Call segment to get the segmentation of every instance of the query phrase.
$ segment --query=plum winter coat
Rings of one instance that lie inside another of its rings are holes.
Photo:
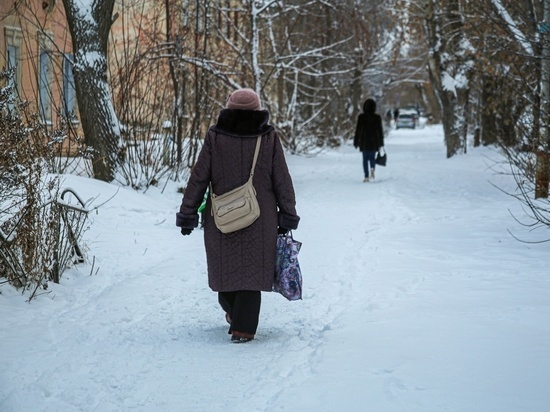
[[[371,99],[367,99],[363,106],[363,112],[358,117],[355,135],[354,138],[354,146],[362,151],[378,151],[384,144],[384,136],[381,116],[376,113],[376,102]]]
[[[177,218],[176,226],[191,229],[198,225],[198,210],[208,186],[212,184],[213,192],[220,195],[246,183],[251,170],[257,135],[261,135],[261,145],[253,179],[260,208],[260,216],[252,225],[236,232],[225,234],[218,230],[211,214],[211,198],[207,198],[204,226],[204,237],[207,259],[209,286],[215,292],[225,292],[242,290],[259,291],[271,291],[275,266],[277,226],[296,230],[299,220],[295,207],[295,193],[279,138],[272,125],[268,125],[269,113],[265,111],[230,109],[223,109],[218,118],[217,124],[209,129],[196,164],[191,174]]]

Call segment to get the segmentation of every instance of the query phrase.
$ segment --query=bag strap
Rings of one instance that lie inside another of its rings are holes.
[[[253,162],[251,169],[249,180],[250,180],[253,178],[255,167],[259,153],[259,151],[261,143],[261,136],[262,135],[258,136],[255,150]]]
[[[255,167],[259,153],[260,148],[261,144],[261,136],[260,134],[257,138],[257,142],[256,144],[253,162],[251,169],[250,176],[247,182],[251,182],[254,174]],[[213,191],[212,184],[211,182],[209,183],[210,193],[212,197],[216,197],[216,196]]]

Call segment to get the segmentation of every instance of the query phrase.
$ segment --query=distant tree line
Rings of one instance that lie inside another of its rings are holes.
[[[234,88],[251,87],[259,93],[287,149],[295,153],[312,153],[320,148],[338,145],[352,134],[355,120],[366,95],[382,101],[389,90],[409,81],[417,82],[421,96],[434,91],[433,107],[426,108],[443,124],[447,158],[467,151],[469,136],[485,145],[501,146],[516,177],[523,201],[533,210],[537,221],[546,222],[539,212],[547,209],[550,170],[548,106],[550,83],[548,27],[543,24],[550,11],[550,0],[359,0],[216,0],[100,0],[88,3],[63,0],[74,49],[74,76],[86,145],[93,148],[92,160],[94,176],[107,181],[115,179],[136,188],[145,188],[167,177],[184,181],[198,154],[203,136]],[[429,78],[430,91],[422,85]]]
[[[428,69],[431,81],[439,97],[443,113],[442,120],[448,157],[466,152],[468,135],[474,135],[483,145],[497,145],[502,148],[518,185],[518,192],[511,194],[528,206],[527,210],[533,219],[533,225],[550,226],[549,182],[550,172],[550,136],[549,132],[550,72],[550,0],[424,0],[417,3],[416,14],[424,22],[425,34],[428,45]]]
[[[372,95],[382,99],[387,89],[409,78],[423,66],[422,55],[424,50],[416,48],[403,57],[403,39],[410,29],[403,24],[406,14],[401,10],[402,0],[392,0],[382,4],[377,1],[328,0],[318,1],[231,1],[165,0],[152,11],[145,1],[137,12],[143,39],[137,47],[128,35],[126,44],[118,44],[115,72],[111,76],[116,111],[124,128],[122,133],[133,133],[126,127],[140,124],[140,130],[161,130],[168,119],[173,143],[169,157],[169,164],[174,176],[189,169],[194,163],[204,134],[231,92],[238,87],[251,87],[259,93],[285,146],[293,153],[311,153],[323,147],[337,145],[350,136],[365,96]]]

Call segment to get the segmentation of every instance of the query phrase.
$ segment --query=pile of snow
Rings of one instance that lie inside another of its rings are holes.
[[[94,205],[107,202],[90,216],[90,229],[85,233],[89,264],[70,270],[56,286],[29,304],[20,294],[4,284],[0,290],[0,410],[4,412],[45,411],[283,411],[547,411],[550,400],[546,379],[550,368],[550,274],[548,270],[549,243],[531,244],[518,242],[507,231],[527,241],[543,240],[548,233],[529,232],[512,218],[510,213],[523,216],[518,202],[492,185],[514,192],[514,180],[493,167],[501,157],[490,148],[471,149],[467,155],[446,159],[441,127],[429,126],[422,130],[393,130],[386,140],[389,166],[377,169],[375,182],[362,183],[361,155],[349,145],[313,158],[287,156],[295,184],[301,225],[293,236],[303,242],[300,258],[304,279],[304,301],[290,302],[273,293],[264,293],[257,339],[247,344],[231,345],[223,314],[207,284],[202,231],[198,230],[183,238],[173,223],[181,200],[173,185],[163,193],[153,188],[145,194],[80,177],[66,176],[64,185],[75,188],[84,199],[95,198]]]

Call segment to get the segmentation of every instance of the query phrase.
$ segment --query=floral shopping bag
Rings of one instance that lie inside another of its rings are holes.
[[[293,239],[292,234],[291,233],[284,235],[278,235],[277,240],[277,249],[275,275],[273,286],[273,291],[278,292],[290,301],[302,299],[302,276],[298,260],[298,256],[302,243]]]

